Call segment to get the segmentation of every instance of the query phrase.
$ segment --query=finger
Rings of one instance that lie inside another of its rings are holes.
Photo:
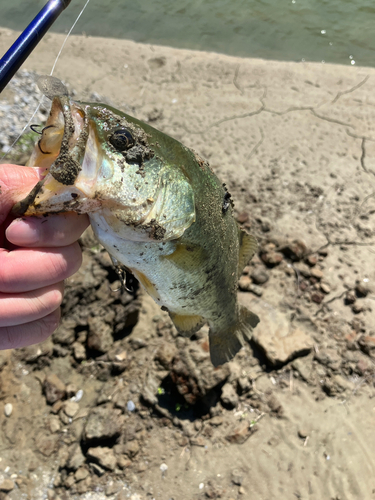
[[[70,213],[62,214],[41,218],[31,217],[33,218],[17,219],[10,224],[6,231],[6,239],[15,245],[31,247],[56,247],[69,245],[78,239],[89,224],[88,215],[80,215],[72,212]]]
[[[60,308],[58,308],[48,315],[41,319],[20,325],[5,327],[0,327],[0,350],[15,348],[18,348],[34,344],[39,343],[45,340],[57,329],[60,319]]]
[[[17,293],[26,292],[48,286],[68,278],[78,270],[82,261],[82,254],[78,243],[55,249],[17,249],[10,252],[0,248],[0,292],[5,293]]]
[[[2,224],[15,202],[21,200],[24,196],[28,194],[35,185],[43,176],[44,169],[26,167],[4,164],[0,166],[0,224]]]
[[[64,283],[61,282],[56,284],[36,290],[19,294],[0,294],[0,326],[5,327],[19,325],[27,323],[41,319],[57,309],[61,304],[63,297]]]

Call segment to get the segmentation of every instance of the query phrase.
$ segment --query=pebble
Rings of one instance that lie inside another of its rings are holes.
[[[361,282],[357,282],[355,288],[355,290],[357,297],[362,298],[367,296],[370,291],[370,289],[366,283]]]
[[[346,305],[350,305],[355,303],[356,299],[355,293],[351,290],[349,290],[345,295],[345,303]]]
[[[240,290],[245,291],[249,291],[250,288],[252,284],[252,281],[249,276],[245,275],[242,275],[240,278],[238,283]]]
[[[66,388],[65,384],[61,381],[57,375],[51,372],[46,378],[43,385],[44,394],[45,394],[47,402],[50,404],[56,403],[55,402],[64,398],[66,394]]]
[[[112,449],[107,447],[96,447],[94,448],[89,448],[87,452],[87,457],[92,460],[99,464],[99,465],[105,469],[113,471],[115,469],[117,461]]]
[[[320,285],[320,289],[323,293],[328,294],[331,292],[331,289],[329,285],[325,283],[321,283]]]
[[[314,267],[310,269],[310,272],[311,276],[319,280],[321,280],[322,279],[324,275],[323,271],[319,268],[318,267]]]
[[[13,411],[13,405],[11,403],[7,403],[6,405],[5,403],[4,409],[4,413],[6,417],[10,417]]]
[[[15,483],[10,479],[4,479],[2,483],[0,483],[0,491],[7,492],[9,492],[13,490],[15,486]]]
[[[307,248],[304,242],[300,240],[293,240],[292,242],[284,246],[282,249],[283,254],[287,257],[293,261],[298,261],[302,259],[303,259],[307,252]]]
[[[131,400],[130,399],[127,403],[127,409],[130,413],[131,412],[135,411],[136,407],[133,401]]]
[[[232,384],[228,383],[225,383],[222,389],[221,400],[223,404],[225,407],[234,408],[238,405],[239,398]]]
[[[241,486],[243,482],[244,478],[244,477],[243,473],[239,470],[238,469],[234,469],[232,472],[231,477],[231,481],[236,485]]]

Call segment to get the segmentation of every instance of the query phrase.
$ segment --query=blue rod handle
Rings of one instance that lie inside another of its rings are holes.
[[[49,0],[47,3],[31,22],[5,54],[0,61],[0,94],[5,87],[45,34],[60,14],[69,4],[71,0]]]

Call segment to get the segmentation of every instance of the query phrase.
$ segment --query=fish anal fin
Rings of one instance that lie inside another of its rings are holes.
[[[240,229],[239,230],[239,251],[238,272],[238,276],[240,277],[244,268],[248,263],[255,253],[257,251],[258,245],[256,238]]]
[[[184,315],[176,314],[172,312],[169,312],[171,319],[180,335],[191,337],[195,333],[202,327],[205,321],[201,316],[197,315]]]
[[[259,322],[259,317],[241,305],[239,307],[238,318],[236,323],[234,325],[227,328],[217,329],[213,326],[211,326],[209,334],[210,354],[212,363],[216,367],[232,359],[244,344],[245,339],[250,340],[254,328]]]

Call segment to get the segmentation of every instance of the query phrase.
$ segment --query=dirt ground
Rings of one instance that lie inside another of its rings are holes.
[[[75,499],[158,500],[229,499],[270,500],[276,499],[375,500],[375,281],[374,258],[375,230],[375,101],[372,90],[375,69],[366,68],[244,59],[113,40],[71,36],[54,74],[64,80],[80,99],[103,99],[168,133],[203,155],[232,193],[238,222],[259,238],[260,249],[240,278],[240,301],[261,317],[251,342],[230,362],[215,370],[208,359],[206,326],[191,341],[178,336],[169,319],[133,282],[133,293],[117,291],[119,283],[108,257],[88,232],[83,236],[84,260],[80,271],[67,282],[61,327],[45,344],[0,354],[0,499]],[[49,34],[25,65],[28,70],[48,74],[64,37]],[[0,44],[8,47],[16,34],[2,28]],[[11,104],[15,97],[10,88],[5,96]]]

